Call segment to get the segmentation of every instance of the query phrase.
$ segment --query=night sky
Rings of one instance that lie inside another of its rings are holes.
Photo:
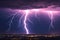
[[[11,25],[10,25],[11,19],[12,19],[14,13],[15,15],[16,11],[12,11],[17,9],[18,10],[34,9],[34,8],[37,9],[37,8],[48,8],[49,6],[51,6],[51,5],[56,5],[52,8],[57,10],[60,11],[59,7],[60,8],[60,5],[59,4],[60,4],[60,1],[58,1],[58,0],[56,1],[56,0],[54,0],[52,1],[52,0],[2,0],[0,1],[0,33],[18,33],[18,34],[26,34],[24,27],[23,26],[25,25],[23,24],[24,16],[23,16],[23,13],[20,12],[17,12],[17,15],[14,16],[14,19],[12,21]],[[37,17],[34,15],[34,13],[32,13],[32,15],[30,13],[28,17],[29,20],[27,20],[26,24],[27,23],[27,27],[29,29],[30,34],[51,34],[51,33],[56,33],[56,34],[59,34],[60,33],[60,14],[58,14],[58,16],[54,16],[54,22],[53,22],[54,29],[51,26],[49,30],[50,22],[52,21],[50,19],[48,15],[44,13],[38,14]],[[20,20],[21,17],[23,18]],[[9,25],[11,26],[9,27]],[[22,16],[23,16],[23,17]],[[30,20],[30,21],[29,21]]]

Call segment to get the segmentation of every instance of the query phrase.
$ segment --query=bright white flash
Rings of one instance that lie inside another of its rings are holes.
[[[29,12],[29,10],[25,10],[24,13],[25,13],[24,22],[24,27],[26,31],[26,34],[29,34],[29,31],[27,27],[27,23],[26,23]]]

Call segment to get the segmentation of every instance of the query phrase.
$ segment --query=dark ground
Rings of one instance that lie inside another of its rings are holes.
[[[60,36],[55,34],[56,35],[41,35],[37,34],[39,35],[33,34],[1,34],[0,36],[0,40],[60,40]]]

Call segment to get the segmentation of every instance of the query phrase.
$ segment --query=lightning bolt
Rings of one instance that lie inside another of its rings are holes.
[[[45,11],[47,12],[50,19],[49,31],[51,27],[54,31],[55,29],[53,24],[54,22],[54,15],[55,15],[60,11]]]
[[[52,11],[49,11],[48,15],[49,14],[50,21],[50,25],[54,30],[53,21],[54,16],[53,18],[54,13]],[[50,27],[49,28],[50,30]]]
[[[33,10],[24,10],[25,15],[24,20],[24,27],[26,31],[26,34],[29,34],[29,31],[27,27],[27,22],[26,24],[27,18],[29,13],[34,12],[38,12],[40,10],[36,9],[31,9]],[[30,20],[29,21],[32,23]],[[32,12],[30,12],[30,11],[31,11]]]
[[[25,10],[25,14],[24,21],[24,27],[26,31],[26,34],[29,34],[29,31],[27,27],[27,23],[26,23],[29,11],[30,10]]]
[[[17,14],[18,13],[14,14],[13,15],[9,24],[9,29],[8,27],[7,32],[10,31],[12,22],[13,22],[13,20]]]

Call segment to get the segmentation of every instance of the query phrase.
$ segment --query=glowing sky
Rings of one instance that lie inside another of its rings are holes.
[[[1,18],[0,18],[0,22],[1,22],[0,24],[3,31],[3,28],[5,28],[5,31],[4,32],[8,32],[8,33],[15,33],[16,30],[17,33],[30,34],[34,33],[34,34],[43,34],[45,33],[48,34],[52,29],[53,33],[57,33],[58,30],[59,30],[59,27],[60,27],[59,23],[60,24],[60,21],[59,20],[60,20],[59,18],[60,18],[60,7],[53,8],[54,7],[53,5],[52,6],[48,6],[47,8],[38,8],[38,9],[11,9],[11,8],[4,8],[3,9],[1,7],[0,12],[1,12]],[[6,25],[8,25],[8,26],[6,26],[6,28],[4,26],[2,26],[4,23],[7,23]],[[9,20],[5,22],[5,18],[6,20]],[[57,29],[56,29],[57,26]],[[1,18],[3,18],[1,19]],[[2,23],[2,25],[1,24]],[[49,30],[47,31],[47,30]],[[3,19],[4,19],[4,20]],[[2,22],[1,21],[2,21]],[[59,22],[58,21],[59,21]],[[57,23],[57,24],[56,23]],[[59,25],[59,26],[58,26]],[[3,28],[2,27],[3,27]],[[59,33],[59,32],[58,33]]]

